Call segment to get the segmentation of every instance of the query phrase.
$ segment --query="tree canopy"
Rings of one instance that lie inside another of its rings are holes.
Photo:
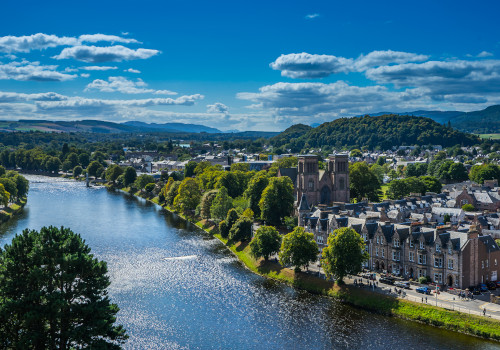
[[[282,265],[292,265],[295,267],[295,271],[299,272],[301,268],[312,262],[316,261],[318,252],[318,247],[313,234],[305,231],[303,227],[296,227],[293,231],[283,237],[283,238],[279,254],[279,260]]]
[[[276,178],[271,178],[268,185],[263,192],[259,203],[259,207],[261,214],[261,219],[272,225],[277,225],[281,223],[282,218],[290,215],[293,209],[294,196],[293,195],[293,185],[291,179],[286,176],[282,177]]]
[[[128,337],[123,327],[115,324],[118,306],[111,303],[106,290],[110,283],[106,263],[93,257],[88,246],[81,237],[67,228],[43,227],[39,232],[32,230],[25,230],[0,251],[0,348],[63,349],[78,348],[119,349]]]
[[[250,243],[251,254],[256,258],[263,257],[267,261],[270,256],[279,252],[280,247],[281,243],[281,236],[277,230],[272,226],[261,226],[256,232],[253,239]]]
[[[365,162],[358,162],[349,164],[349,172],[350,194],[352,198],[355,198],[359,201],[363,199],[363,198],[367,198],[371,201],[378,201],[381,195],[381,184],[377,176],[368,166]]]

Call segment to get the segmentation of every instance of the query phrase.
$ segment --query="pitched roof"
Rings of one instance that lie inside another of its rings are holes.
[[[301,211],[309,211],[310,209],[309,205],[308,204],[307,199],[304,193],[301,198],[298,210]]]
[[[287,176],[291,179],[293,184],[294,184],[294,188],[296,185],[296,178],[297,180],[298,169],[296,168],[279,168],[279,174],[282,176]]]

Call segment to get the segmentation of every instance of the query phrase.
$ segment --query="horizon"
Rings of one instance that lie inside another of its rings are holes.
[[[3,26],[0,32],[0,118],[5,121],[22,119],[57,121],[98,120],[121,123],[129,121],[164,124],[176,122],[203,125],[221,130],[260,131],[281,131],[294,124],[320,124],[339,118],[386,112],[397,113],[422,110],[474,112],[500,103],[500,30],[495,21],[500,5],[494,1],[485,1],[479,6],[473,7],[449,1],[439,2],[423,1],[416,5],[390,1],[383,6],[366,1],[359,4],[343,4],[318,1],[305,4],[281,4],[258,1],[249,6],[226,1],[208,4],[204,2],[154,2],[145,7],[132,2],[87,2],[84,6],[55,1],[48,4],[33,2],[25,9],[12,3],[4,4]]]

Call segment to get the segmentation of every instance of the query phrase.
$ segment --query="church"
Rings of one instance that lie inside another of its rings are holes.
[[[329,206],[336,202],[341,202],[345,203],[350,201],[349,182],[348,154],[335,154],[329,156],[326,162],[326,170],[319,170],[319,159],[317,155],[298,155],[298,168],[280,168],[278,172],[278,176],[286,176],[290,177],[294,186],[294,193],[296,200],[296,207],[304,195],[307,200],[308,205],[312,206],[320,204]]]

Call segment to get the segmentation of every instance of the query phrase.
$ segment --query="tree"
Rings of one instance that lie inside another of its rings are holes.
[[[363,157],[362,156],[362,152],[358,149],[353,149],[350,153],[350,157],[355,158]]]
[[[73,168],[73,176],[76,178],[80,176],[83,172],[83,170],[81,166],[78,165]]]
[[[363,198],[367,198],[371,201],[379,201],[381,194],[381,184],[378,178],[371,170],[365,162],[358,162],[349,165],[349,172],[350,194],[352,198],[356,198],[360,202]]]
[[[269,183],[269,179],[264,171],[258,173],[250,180],[246,189],[244,195],[249,201],[249,205],[257,217],[261,216],[259,204],[262,194],[262,193]]]
[[[130,166],[126,168],[124,174],[124,185],[127,187],[135,182],[137,175],[136,171],[132,166],[131,168]]]
[[[88,165],[87,169],[87,173],[91,176],[97,177],[98,169],[102,167],[101,163],[97,161],[93,161]]]
[[[276,178],[271,178],[268,185],[263,192],[259,203],[259,207],[261,214],[261,219],[272,225],[276,225],[280,224],[282,218],[291,214],[293,209],[294,196],[293,195],[293,185],[291,179],[286,176],[282,177]]]
[[[58,172],[61,166],[61,162],[59,158],[57,157],[52,157],[50,156],[46,158],[45,163],[45,169],[50,172]]]
[[[2,184],[7,192],[10,194],[10,201],[14,201],[15,198],[17,198],[17,187],[15,182],[9,178],[0,178],[0,184]]]
[[[238,171],[236,170],[247,172],[250,170],[250,164],[248,163],[232,163],[230,169],[232,171]]]
[[[316,261],[318,252],[318,247],[313,234],[305,232],[303,227],[296,227],[292,232],[284,236],[282,242],[279,254],[279,260],[282,265],[290,265],[295,266],[295,271],[299,272],[303,266],[305,266],[312,262]]]
[[[165,197],[165,202],[168,206],[172,206],[174,203],[175,197],[177,196],[179,187],[181,183],[181,181],[174,181],[169,188],[167,193]]]
[[[396,179],[394,180],[393,180],[389,183],[389,187],[387,192],[387,196],[391,199],[400,199],[403,197],[407,196],[410,192],[409,188],[405,180],[403,179]]]
[[[191,177],[194,175],[195,168],[197,167],[198,163],[194,161],[190,161],[185,165],[184,172],[184,178]]]
[[[200,207],[199,214],[202,218],[207,219],[211,218],[210,211],[210,210],[212,203],[216,196],[218,192],[217,190],[212,190],[204,193],[201,199],[200,203]]]
[[[218,192],[214,199],[210,208],[211,217],[218,221],[223,220],[226,216],[229,210],[233,207],[232,202],[232,198],[228,195],[226,187],[221,187]]]
[[[0,348],[62,349],[79,348],[119,349],[128,337],[122,325],[114,325],[119,306],[111,303],[106,290],[110,283],[106,263],[95,258],[81,237],[67,228],[43,227],[39,232],[25,229],[21,235],[16,235],[10,245],[6,245],[0,252],[0,336]]]
[[[431,192],[440,193],[441,191],[442,185],[436,177],[430,176],[423,176],[419,179],[424,182],[426,190],[426,192]]]
[[[462,210],[467,211],[473,211],[477,210],[475,208],[472,204],[465,204],[462,206]]]
[[[186,177],[181,183],[178,190],[178,193],[174,200],[174,207],[179,210],[185,213],[191,210],[194,210],[199,203],[200,202],[201,194],[198,184],[195,179],[190,177]]]
[[[280,247],[281,243],[281,236],[278,231],[274,227],[270,226],[261,226],[256,232],[254,237],[250,243],[250,247],[251,253],[255,258],[263,257],[266,262],[270,256],[279,252]]]
[[[245,216],[242,216],[234,223],[229,232],[229,239],[232,241],[244,241],[251,238],[253,222],[251,219]]]
[[[405,182],[409,192],[408,194],[413,193],[417,193],[423,195],[425,194],[426,190],[426,186],[424,182],[419,178],[415,177],[409,177],[403,180]]]
[[[451,222],[451,216],[449,214],[445,214],[443,218],[443,220],[445,224],[449,222]]]
[[[116,164],[112,164],[106,169],[105,176],[106,180],[115,183],[116,179],[121,175],[123,174],[123,170],[120,166]]]
[[[328,277],[332,276],[339,284],[343,284],[343,279],[346,275],[351,274],[355,275],[362,271],[362,263],[368,260],[369,256],[365,249],[365,243],[361,236],[353,229],[348,227],[344,227],[336,230],[331,233],[328,238],[328,245],[323,249],[322,256],[322,265],[325,272]]]
[[[153,192],[154,188],[155,188],[155,184],[153,183],[149,183],[144,187],[146,188],[144,188],[147,193],[149,193]]]
[[[6,192],[4,185],[0,183],[0,202],[5,206],[7,206],[9,202],[10,198],[10,194],[7,190]]]
[[[147,184],[151,183],[155,183],[155,180],[153,176],[151,175],[145,174],[141,174],[141,175],[137,177],[134,183],[137,188],[142,190],[143,189],[144,189]]]

